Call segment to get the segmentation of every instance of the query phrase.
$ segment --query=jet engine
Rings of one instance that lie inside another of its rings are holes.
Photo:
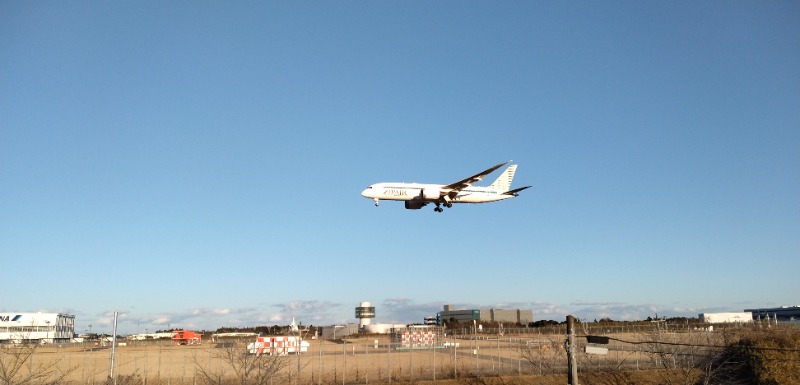
[[[427,204],[426,202],[418,200],[412,200],[410,201],[406,201],[404,202],[406,210],[407,209],[411,209],[413,210],[420,209]]]

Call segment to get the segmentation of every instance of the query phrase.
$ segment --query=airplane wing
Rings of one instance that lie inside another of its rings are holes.
[[[472,176],[451,184],[442,187],[441,190],[442,195],[454,195],[463,189],[481,180],[489,174],[501,167],[509,163],[509,161],[496,165],[490,168]]]

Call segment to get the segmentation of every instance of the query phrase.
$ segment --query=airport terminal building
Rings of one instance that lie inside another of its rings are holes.
[[[70,342],[74,335],[75,316],[57,313],[0,313],[0,343],[63,343]]]

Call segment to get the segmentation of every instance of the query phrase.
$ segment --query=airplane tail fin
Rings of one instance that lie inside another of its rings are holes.
[[[514,164],[508,167],[488,188],[498,191],[504,192],[509,191],[512,181],[514,177],[517,166],[518,165]]]

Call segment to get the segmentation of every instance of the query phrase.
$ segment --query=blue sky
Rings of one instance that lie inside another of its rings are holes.
[[[76,314],[76,330],[110,331],[110,312],[118,309],[124,334],[176,327],[199,328],[288,324],[292,317],[308,325],[354,322],[354,307],[363,300],[375,304],[378,322],[418,322],[450,303],[460,308],[532,308],[535,319],[563,320],[565,316],[634,320],[656,315],[695,316],[701,312],[800,304],[800,5],[795,2],[541,2],[537,1],[345,2],[7,2],[0,6],[0,312],[41,311]],[[358,193],[370,183],[389,181],[451,183],[507,159],[519,164],[514,186],[534,185],[517,199],[482,205],[458,205],[441,213],[405,210],[400,202],[385,202],[378,208]]]

